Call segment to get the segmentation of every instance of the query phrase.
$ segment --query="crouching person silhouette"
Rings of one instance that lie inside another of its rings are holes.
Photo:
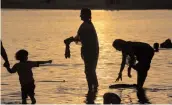
[[[64,40],[64,42],[66,45],[65,56],[66,58],[70,58],[70,43],[73,42],[77,42],[75,43],[81,42],[82,45],[81,50],[81,56],[84,62],[85,66],[85,72],[88,85],[89,90],[93,90],[97,89],[98,85],[98,82],[96,72],[96,68],[98,59],[99,51],[99,46],[97,34],[93,24],[91,21],[91,10],[87,8],[83,8],[80,15],[81,19],[83,22],[80,27],[76,36],[75,37],[71,37]]]
[[[154,50],[149,44],[141,42],[133,42],[127,41],[120,39],[116,39],[113,43],[113,47],[122,52],[122,61],[120,71],[117,79],[115,80],[117,81],[122,80],[122,73],[126,63],[126,57],[129,56],[130,56],[131,60],[128,68],[128,76],[131,77],[130,71],[131,73],[131,68],[135,69],[137,72],[137,87],[138,89],[143,87],[145,81],[147,76],[148,71],[150,68],[151,61],[154,55]],[[138,62],[139,63],[134,64],[135,62],[135,58]]]
[[[39,67],[40,64],[51,63],[52,63],[52,60],[44,61],[28,61],[28,51],[24,50],[19,50],[16,54],[16,60],[19,60],[19,63],[16,63],[12,68],[12,70],[8,65],[4,65],[8,71],[8,72],[12,73],[16,73],[17,72],[19,76],[19,80],[21,85],[22,99],[22,104],[26,104],[27,102],[27,96],[29,96],[32,102],[32,104],[35,104],[36,102],[36,100],[34,96],[36,94],[34,93],[35,87],[34,80],[32,70],[33,67]]]

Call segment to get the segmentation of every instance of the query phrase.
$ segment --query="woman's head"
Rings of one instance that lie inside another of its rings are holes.
[[[81,19],[81,20],[86,21],[91,20],[91,10],[88,8],[82,8],[81,11],[80,15]]]
[[[118,50],[118,51],[122,51],[122,50],[124,47],[126,43],[127,42],[121,39],[118,39],[114,40],[114,41],[112,45],[112,46]]]
[[[16,52],[16,57],[15,55],[16,59],[16,60],[25,61],[27,61],[28,57],[28,51],[27,51],[23,49],[21,50],[20,50]]]

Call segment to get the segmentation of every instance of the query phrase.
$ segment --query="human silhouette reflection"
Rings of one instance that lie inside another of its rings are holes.
[[[87,95],[86,93],[86,98],[85,103],[88,104],[95,104],[95,102],[94,102],[97,96],[97,92],[99,91],[95,90],[93,91],[88,91]]]
[[[142,88],[143,89],[137,89],[137,92],[138,102],[142,104],[147,104],[145,103],[150,104],[151,104],[149,101],[149,100],[146,95],[145,92],[146,91]]]

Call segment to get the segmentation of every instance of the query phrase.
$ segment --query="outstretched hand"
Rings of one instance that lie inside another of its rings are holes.
[[[49,60],[48,63],[52,63],[52,60]]]
[[[131,78],[132,78],[132,76],[129,72],[128,74],[128,77]]]
[[[11,67],[10,66],[9,62],[6,62],[2,65],[7,68],[7,67]]]
[[[117,82],[121,79],[122,82],[122,74],[120,72],[115,82]]]

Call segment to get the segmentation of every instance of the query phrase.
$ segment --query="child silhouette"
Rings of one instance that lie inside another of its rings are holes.
[[[4,64],[4,65],[8,71],[8,72],[12,73],[16,73],[16,72],[18,73],[21,86],[22,98],[22,104],[26,104],[27,103],[26,98],[27,100],[27,96],[29,96],[32,102],[32,104],[35,104],[36,102],[36,100],[34,96],[35,92],[34,94],[35,87],[33,75],[32,70],[33,67],[39,67],[40,64],[51,63],[52,63],[52,60],[44,61],[28,61],[28,51],[27,51],[23,49],[17,52],[15,58],[16,56],[16,60],[19,60],[19,63],[16,63],[12,68],[12,69],[7,65]]]

